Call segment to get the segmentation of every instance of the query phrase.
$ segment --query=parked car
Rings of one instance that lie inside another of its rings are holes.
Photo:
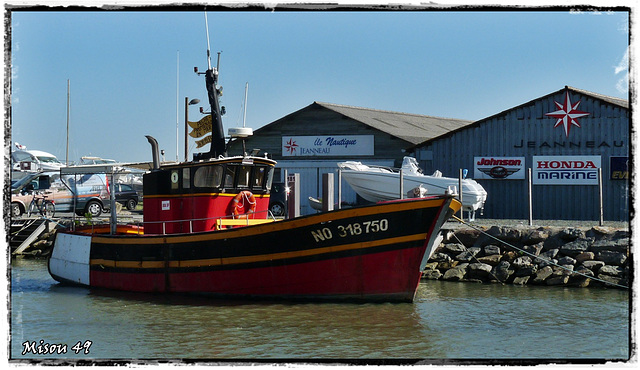
[[[285,183],[275,182],[271,186],[269,209],[274,216],[285,216],[287,212],[286,206],[287,202],[288,189],[286,188]]]
[[[98,216],[102,213],[104,201],[108,198],[106,175],[102,174],[66,175],[60,176],[59,171],[44,171],[31,174],[11,184],[11,211],[13,217],[19,217],[25,212],[33,196],[26,192],[27,189],[44,192],[50,200],[54,200],[56,212],[70,212],[74,211],[79,215],[89,214],[94,217]]]
[[[53,172],[41,172],[39,173],[31,174],[21,178],[11,184],[11,217],[19,217],[26,212],[32,199],[30,192],[35,191],[44,193],[47,197],[47,198],[56,202],[57,199],[53,196],[53,189],[51,189],[51,183],[59,180],[59,173]],[[55,179],[53,177],[57,175]]]
[[[139,196],[136,190],[131,186],[127,184],[115,184],[115,200],[119,203],[123,204],[128,210],[134,210],[139,201]]]

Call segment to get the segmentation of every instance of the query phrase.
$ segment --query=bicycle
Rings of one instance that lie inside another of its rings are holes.
[[[55,215],[55,205],[54,201],[47,199],[47,195],[41,192],[33,191],[33,197],[30,203],[28,208],[27,215],[29,217],[33,214],[39,213],[42,217],[51,218]],[[36,196],[40,195],[40,197]]]

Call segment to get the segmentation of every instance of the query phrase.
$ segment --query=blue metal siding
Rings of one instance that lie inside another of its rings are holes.
[[[578,119],[581,127],[571,126],[568,138],[562,125],[553,128],[557,120],[544,114],[558,110],[554,102],[563,103],[566,89],[475,123],[470,127],[429,142],[417,151],[431,151],[432,159],[431,168],[440,170],[444,176],[457,177],[460,168],[467,169],[472,177],[474,165],[473,161],[475,156],[512,157],[525,157],[525,168],[532,168],[534,156],[554,155],[559,156],[581,156],[600,155],[603,178],[604,220],[629,220],[629,181],[609,180],[611,156],[629,156],[630,140],[629,110],[594,97],[569,89],[572,105],[581,100],[577,109],[591,114]],[[533,219],[599,220],[599,196],[598,185],[533,185]],[[509,218],[524,219],[528,218],[527,180],[477,180],[489,193],[482,218]],[[419,157],[426,154],[418,153]]]

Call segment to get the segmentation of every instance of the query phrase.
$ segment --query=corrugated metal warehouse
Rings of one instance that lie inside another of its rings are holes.
[[[269,153],[278,163],[275,181],[284,181],[284,169],[290,174],[299,172],[301,185],[301,215],[316,212],[309,206],[308,197],[320,198],[322,193],[322,173],[335,173],[334,181],[337,181],[337,162],[353,160],[365,163],[386,166],[399,166],[407,148],[468,125],[471,121],[385,111],[326,103],[314,102],[308,106],[255,130],[253,135],[245,140],[246,150],[261,149],[260,156]],[[343,179],[342,184],[342,201],[353,203],[356,199],[356,194]],[[229,143],[228,149],[229,155],[237,155],[243,152],[242,142],[237,140]],[[336,192],[339,185],[335,184]]]
[[[481,184],[489,194],[482,218],[504,218],[525,219],[529,218],[528,201],[528,173],[531,168],[533,219],[596,220],[600,219],[598,171],[602,172],[603,220],[629,221],[630,187],[628,166],[631,142],[628,101],[601,95],[571,87],[562,89],[431,139],[408,150],[413,152],[427,174],[439,169],[444,176],[458,177],[459,169],[469,169],[469,175]]]

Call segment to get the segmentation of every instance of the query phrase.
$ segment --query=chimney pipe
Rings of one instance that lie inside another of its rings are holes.
[[[144,137],[146,137],[148,141],[151,145],[152,149],[153,165],[152,170],[157,170],[161,167],[160,166],[158,147],[158,143],[156,139],[151,136],[147,135]]]

